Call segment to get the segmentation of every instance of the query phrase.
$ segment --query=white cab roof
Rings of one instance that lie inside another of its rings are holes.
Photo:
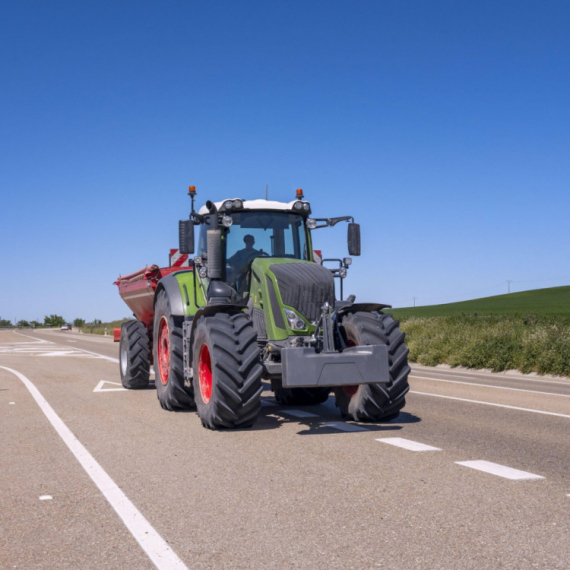
[[[293,204],[299,200],[294,200],[288,203],[274,201],[270,201],[262,199],[257,199],[253,200],[247,200],[243,201],[243,210],[293,210]],[[205,205],[200,208],[198,214],[203,215],[208,214],[208,210]],[[228,199],[217,202],[215,202],[216,208],[219,210],[225,201],[230,199],[229,197]],[[233,200],[240,198],[230,198]]]

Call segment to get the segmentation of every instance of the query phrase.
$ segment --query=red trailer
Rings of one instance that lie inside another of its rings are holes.
[[[187,266],[182,268],[177,266],[161,268],[157,265],[151,265],[130,274],[124,276],[120,276],[115,283],[119,289],[119,293],[121,297],[131,310],[137,319],[143,322],[149,332],[152,330],[154,311],[154,293],[159,280],[168,275],[175,272],[192,270],[194,268]],[[114,342],[120,342],[121,328],[114,328]]]

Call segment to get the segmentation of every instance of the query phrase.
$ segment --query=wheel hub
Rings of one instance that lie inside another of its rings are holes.
[[[159,325],[158,344],[158,368],[161,384],[167,385],[170,366],[170,342],[168,324],[166,317],[163,316],[160,321]]]
[[[202,399],[205,404],[208,404],[211,398],[212,392],[212,375],[210,351],[206,343],[204,343],[200,349],[198,369],[199,381],[199,385]]]

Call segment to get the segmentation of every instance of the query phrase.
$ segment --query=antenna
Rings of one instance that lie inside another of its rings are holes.
[[[265,198],[267,202],[268,198],[268,184],[266,184],[266,188],[265,189],[266,193],[266,197]]]

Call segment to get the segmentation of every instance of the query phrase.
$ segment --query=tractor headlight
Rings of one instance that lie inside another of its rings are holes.
[[[301,211],[303,208],[303,203],[300,201],[296,201],[293,205],[293,209],[297,211]]]
[[[243,201],[239,199],[237,199],[233,201],[233,208],[236,209],[242,209],[243,207]]]
[[[312,219],[308,218],[306,224],[307,222],[307,227],[312,230],[313,229],[315,229],[317,225],[317,221],[314,219]]]
[[[226,210],[231,210],[233,207],[234,201],[232,200],[226,200],[223,204],[223,209]]]
[[[233,220],[231,216],[225,215],[222,218],[222,225],[227,228],[228,228],[233,224]]]
[[[343,258],[343,264],[346,266],[350,266],[352,263],[352,258],[348,257],[344,257],[346,258]]]
[[[200,266],[198,272],[200,277],[202,278],[206,278],[207,276],[207,270],[206,266]]]
[[[285,308],[284,309],[290,328],[293,330],[301,330],[305,329],[307,325],[305,323],[297,314],[295,311]]]
[[[310,210],[310,204],[308,202],[304,202],[306,203],[303,203],[303,208],[307,214]]]
[[[339,270],[339,275],[341,278],[345,278],[347,276],[347,272],[346,268],[342,267]]]

